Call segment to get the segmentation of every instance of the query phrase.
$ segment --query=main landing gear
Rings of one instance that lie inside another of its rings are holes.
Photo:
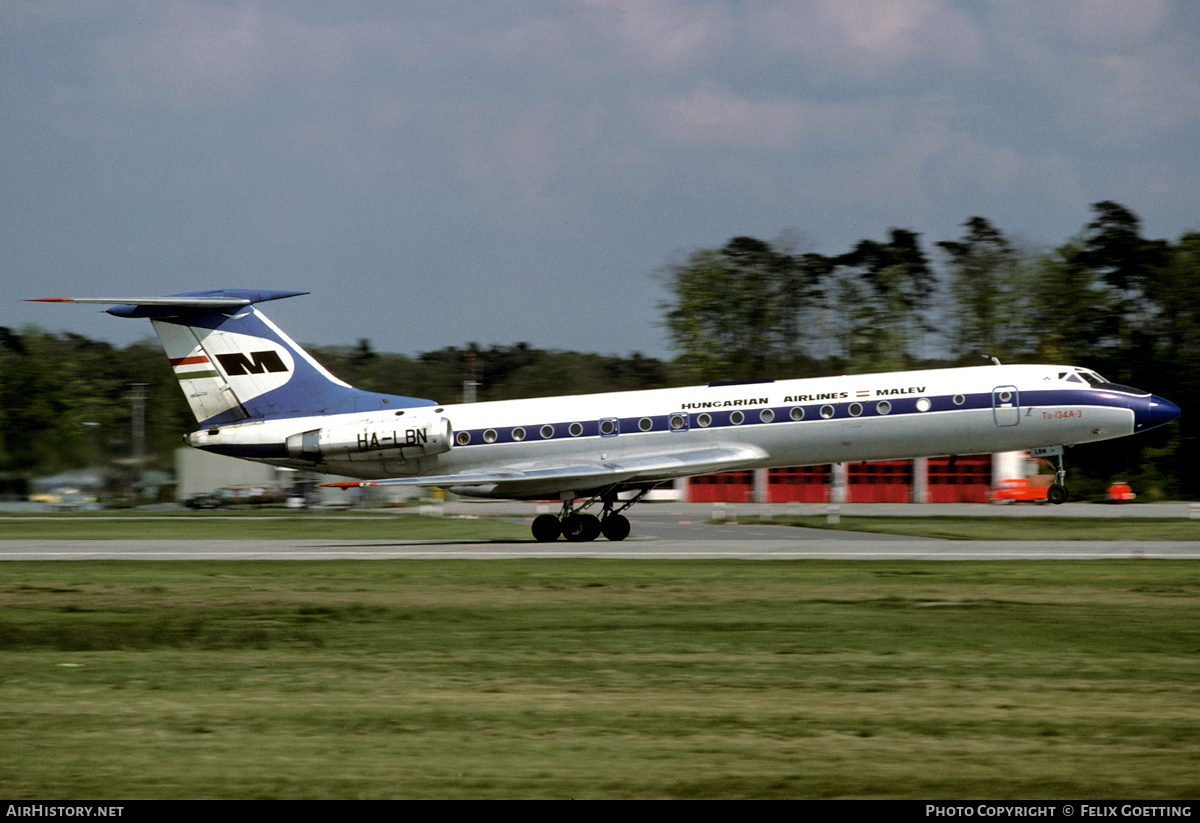
[[[562,510],[559,515],[542,514],[535,518],[532,525],[533,536],[537,542],[554,542],[560,535],[570,542],[586,542],[594,540],[601,535],[611,541],[621,541],[629,535],[631,526],[628,519],[621,513],[640,501],[651,489],[641,489],[631,500],[618,504],[615,489],[607,490],[588,499],[579,506],[572,506],[573,500],[564,500]],[[598,502],[603,503],[599,516],[583,511]]]

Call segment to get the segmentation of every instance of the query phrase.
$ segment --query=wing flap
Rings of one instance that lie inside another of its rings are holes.
[[[685,452],[636,456],[619,460],[588,463],[518,465],[487,472],[470,472],[362,481],[356,485],[439,487],[492,497],[556,496],[562,493],[579,492],[616,485],[652,485],[681,477],[748,468],[768,456],[760,449],[746,446],[728,447],[719,446]],[[331,484],[345,489],[349,483]]]

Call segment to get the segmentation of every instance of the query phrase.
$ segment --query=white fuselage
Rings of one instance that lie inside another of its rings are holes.
[[[640,459],[721,447],[739,453],[742,459],[713,468],[726,470],[985,453],[1099,441],[1134,434],[1158,397],[1083,380],[1086,371],[1067,366],[990,366],[758,382],[412,408],[391,411],[250,421],[193,432],[187,442],[199,448],[287,467],[369,479],[527,470],[550,464],[634,464]],[[675,471],[665,469],[629,485],[645,485],[703,471],[694,461]],[[553,483],[521,488],[520,497],[556,492]],[[518,496],[502,486],[472,491],[483,496]]]

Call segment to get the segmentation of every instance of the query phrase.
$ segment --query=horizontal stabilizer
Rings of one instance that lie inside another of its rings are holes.
[[[307,292],[234,289],[225,289],[156,297],[116,298],[38,298],[27,302],[45,302],[112,305],[106,312],[115,316],[137,318],[163,318],[227,312],[243,308],[255,303],[307,294]]]

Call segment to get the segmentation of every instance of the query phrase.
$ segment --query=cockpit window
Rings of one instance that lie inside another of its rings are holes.
[[[1118,384],[1110,383],[1096,372],[1085,370],[1080,370],[1075,373],[1085,381],[1093,388],[1109,391],[1142,396],[1150,394],[1142,390]]]

